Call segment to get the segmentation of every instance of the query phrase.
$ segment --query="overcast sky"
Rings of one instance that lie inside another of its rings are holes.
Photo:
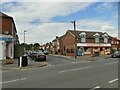
[[[66,33],[67,30],[72,29],[73,29],[73,25],[71,22],[71,21],[76,20],[77,28],[77,30],[88,31],[93,31],[106,32],[110,35],[116,37],[118,36],[118,3],[116,2],[32,2],[17,2],[14,0],[14,2],[9,2],[12,0],[5,0],[5,1],[1,3],[0,7],[1,11],[8,15],[13,17],[15,22],[18,33],[19,39],[20,39],[20,43],[23,43],[23,31],[26,30],[27,30],[26,35],[26,42],[29,43],[37,43],[44,44],[48,42],[51,42],[56,36],[60,36]],[[93,1],[95,0],[91,0]]]

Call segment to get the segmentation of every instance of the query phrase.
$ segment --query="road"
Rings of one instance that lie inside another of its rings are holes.
[[[53,65],[41,68],[34,68],[25,70],[21,70],[5,71],[2,76],[3,77],[3,81],[0,84],[4,85],[3,86],[3,88],[89,88],[90,90],[94,90],[98,88],[118,88],[118,59],[112,58],[114,59],[110,58],[104,60],[88,62],[80,62],[82,61],[76,62],[68,58],[67,59],[63,57],[55,56],[48,56],[49,60],[48,62],[52,64]],[[60,60],[62,61],[59,61]],[[69,61],[70,60],[72,61]]]

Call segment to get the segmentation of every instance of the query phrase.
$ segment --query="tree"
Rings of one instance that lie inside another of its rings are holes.
[[[34,49],[35,51],[39,50],[40,45],[38,44],[40,43],[35,43],[34,45]]]

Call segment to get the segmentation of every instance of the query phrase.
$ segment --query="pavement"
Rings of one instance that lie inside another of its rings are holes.
[[[18,65],[18,61],[19,60],[15,59],[13,64],[3,64],[2,60],[1,62],[0,60],[0,66],[1,64],[0,70],[4,71],[7,70],[17,70],[21,69],[19,70],[24,69],[35,68],[39,67],[43,67],[47,65],[49,65],[45,62],[36,62],[32,60],[28,60],[28,65],[23,67],[19,67]]]

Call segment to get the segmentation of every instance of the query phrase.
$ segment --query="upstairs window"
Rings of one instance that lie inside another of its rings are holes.
[[[105,34],[103,35],[104,39],[104,43],[108,43],[108,38],[109,38],[107,34]]]
[[[99,34],[97,33],[94,35],[95,39],[95,43],[99,43]]]
[[[99,37],[95,37],[95,43],[99,43]]]
[[[104,43],[108,43],[108,38],[106,37],[104,37]]]
[[[81,38],[81,42],[86,42],[86,33],[85,32],[81,32],[83,33],[79,34]]]

